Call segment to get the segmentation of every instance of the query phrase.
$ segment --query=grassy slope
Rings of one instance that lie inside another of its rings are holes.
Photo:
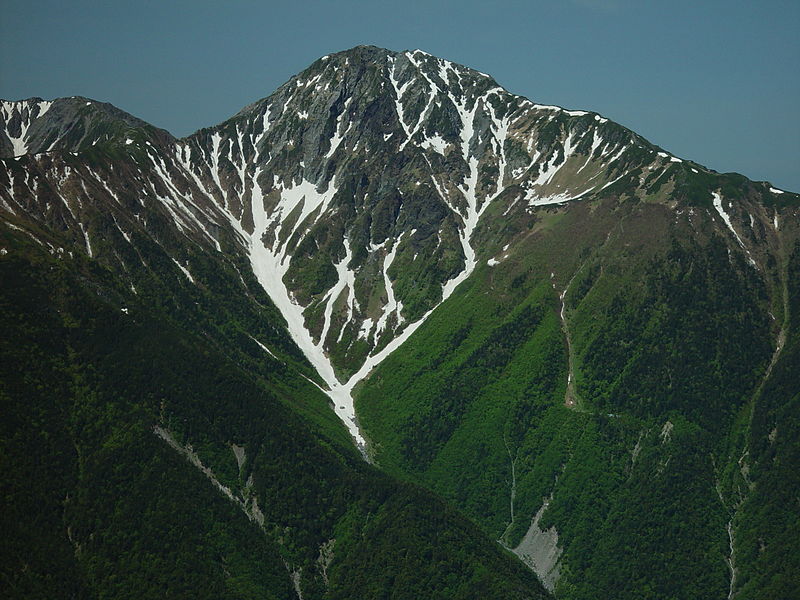
[[[482,267],[402,349],[384,362],[357,394],[358,410],[381,467],[434,488],[482,524],[492,536],[515,546],[545,497],[554,495],[540,525],[556,525],[565,554],[557,594],[566,598],[616,597],[621,598],[721,597],[728,592],[726,510],[716,494],[714,461],[738,412],[746,406],[771,354],[767,294],[740,254],[728,255],[725,245],[698,216],[691,226],[660,205],[603,202],[550,211],[532,223],[514,253],[494,268]],[[567,286],[566,313],[575,354],[578,410],[564,408],[567,350],[559,320],[559,295]],[[511,462],[516,475],[514,521],[510,522]]]
[[[314,388],[296,383],[297,375],[265,359],[249,373],[248,345],[236,346],[183,325],[191,317],[180,287],[158,307],[135,295],[109,271],[83,258],[56,260],[24,236],[3,229],[1,242],[11,251],[2,258],[2,373],[0,391],[4,417],[0,434],[3,531],[11,532],[3,549],[0,583],[5,597],[142,597],[289,598],[293,593],[288,570],[299,572],[304,598],[466,598],[477,588],[493,597],[534,598],[546,596],[536,580],[468,521],[420,487],[401,485],[362,462],[339,425],[323,417],[324,395],[311,391],[297,400],[290,393]],[[264,519],[263,532],[211,485],[208,479],[152,432],[156,423],[172,432],[180,443],[189,444],[220,481],[245,498],[257,497]],[[323,572],[319,562],[321,548],[333,540],[333,560]],[[247,458],[239,473],[230,444],[244,446]]]

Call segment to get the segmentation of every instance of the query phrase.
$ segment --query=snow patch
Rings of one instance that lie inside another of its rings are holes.
[[[37,117],[38,118],[42,117],[49,110],[53,103],[50,101],[42,101],[38,103],[39,111]]]
[[[88,233],[84,226],[82,222],[78,222],[80,228],[82,232],[85,239],[85,243],[87,251],[87,253],[90,258],[93,257],[93,252]]]
[[[568,194],[556,194],[551,196],[543,197],[536,196],[534,192],[529,190],[526,199],[528,202],[528,206],[540,206],[557,204],[561,204],[579,198]]]
[[[175,264],[183,273],[191,283],[195,283],[195,281],[192,276],[188,269],[179,263],[176,259],[172,258],[172,260]]]
[[[744,248],[745,246],[732,224],[730,217],[725,211],[722,204],[722,196],[717,192],[713,192],[713,205],[729,229],[733,234],[740,246]]]
[[[318,344],[318,349],[324,353],[324,345],[330,328],[332,317],[334,304],[342,292],[346,289],[350,290],[348,301],[349,315],[347,321],[343,326],[338,339],[340,339],[347,323],[351,321],[355,300],[354,291],[355,279],[355,273],[347,268],[353,256],[348,240],[344,238],[345,256],[339,263],[335,265],[338,277],[337,282],[327,293],[323,299],[326,304],[324,312],[324,323]]]
[[[249,338],[257,344],[260,348],[271,356],[277,359],[277,356],[266,346],[257,339],[254,337],[250,335],[248,335]]]
[[[373,339],[373,343],[377,344],[381,333],[385,330],[389,318],[393,312],[396,316],[398,325],[403,321],[400,312],[402,308],[402,304],[397,301],[394,294],[393,286],[388,274],[388,271],[395,258],[397,250],[403,238],[402,233],[385,258],[383,266],[383,273],[384,285],[387,297],[387,301],[383,308],[383,311],[377,322]]]
[[[426,139],[422,142],[421,147],[425,149],[433,149],[444,157],[448,143],[440,136],[438,134]]]

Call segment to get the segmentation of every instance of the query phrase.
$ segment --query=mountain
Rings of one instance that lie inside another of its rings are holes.
[[[15,528],[18,551],[5,562],[11,589],[49,589],[55,570],[20,557],[58,547],[62,572],[79,595],[109,595],[176,570],[187,574],[173,591],[210,589],[209,594],[321,597],[476,597],[545,597],[539,583],[503,546],[517,554],[558,598],[786,597],[797,591],[797,439],[796,327],[799,196],[676,157],[596,113],[539,105],[506,91],[487,75],[426,54],[361,47],[326,57],[223,123],[180,140],[108,105],[81,98],[0,104],[0,186],[4,280],[4,403],[12,416],[3,434],[10,523],[30,523],[36,506],[48,506],[45,534],[31,537]],[[206,510],[199,523],[187,524],[186,505]],[[186,526],[196,535],[186,548],[177,533]],[[162,497],[167,477],[186,482]],[[361,461],[351,439],[380,470]]]

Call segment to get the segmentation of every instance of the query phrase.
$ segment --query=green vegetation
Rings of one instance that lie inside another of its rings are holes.
[[[749,456],[733,456],[736,466],[744,479],[744,493],[735,498],[737,509],[733,516],[737,598],[781,599],[800,596],[800,517],[796,501],[797,491],[800,487],[800,447],[797,442],[800,437],[800,381],[797,376],[800,365],[800,244],[796,244],[791,254],[788,271],[789,324],[787,341],[769,378],[755,399],[749,435]]]
[[[482,268],[445,303],[404,347],[385,361],[358,392],[357,405],[378,464],[392,473],[430,487],[454,503],[510,548],[518,544],[545,499],[550,500],[538,527],[556,527],[562,553],[556,595],[560,599],[725,597],[730,581],[727,524],[731,514],[717,492],[728,436],[763,378],[772,350],[768,300],[763,281],[741,253],[732,253],[717,235],[687,238],[675,227],[670,235],[651,235],[662,208],[648,205],[619,205],[611,233],[595,241],[576,232],[600,233],[610,204],[604,201],[583,212],[575,207],[561,219],[542,220],[538,232],[516,251],[526,259],[511,257],[494,268]],[[568,284],[565,313],[573,346],[579,411],[564,407],[568,360],[557,295]],[[795,554],[771,562],[771,589],[789,591]],[[798,512],[787,508],[779,525],[765,528],[775,536],[772,548],[792,548],[785,540]],[[766,584],[752,567],[741,568],[737,585],[744,592]],[[756,550],[754,534],[741,532],[735,541]],[[791,405],[780,395],[774,410],[787,411]],[[793,477],[787,476],[783,498],[791,496]],[[784,437],[787,459],[795,432]],[[744,504],[735,523],[740,526],[748,509]],[[582,229],[583,220],[593,219],[593,229]],[[571,247],[559,242],[569,230]],[[735,560],[759,563],[753,556]]]
[[[533,598],[546,596],[534,576],[453,509],[421,488],[399,484],[363,462],[338,422],[320,417],[326,398],[299,377],[296,367],[270,359],[237,334],[238,326],[227,329],[195,306],[216,296],[203,282],[196,291],[180,286],[159,301],[140,275],[137,295],[94,260],[53,258],[22,234],[3,229],[2,245],[13,250],[2,258],[0,398],[4,417],[0,426],[1,522],[8,541],[3,545],[0,590],[8,598],[125,598],[129,597],[294,598],[293,572],[305,598],[470,598],[478,590],[490,597]],[[249,514],[215,488],[211,480],[154,432],[155,425],[165,429],[183,449],[191,446],[206,469],[248,507]],[[212,339],[196,326],[204,323],[226,334]],[[231,447],[245,450],[240,471]],[[161,270],[153,268],[150,285],[158,287]],[[289,344],[272,339],[276,350]],[[155,248],[147,263],[157,265]],[[330,561],[320,558],[327,547]]]

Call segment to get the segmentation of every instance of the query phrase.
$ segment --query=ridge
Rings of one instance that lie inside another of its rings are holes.
[[[82,152],[98,145],[104,146],[124,142],[126,135],[138,130],[148,141],[160,144],[171,144],[175,138],[165,130],[157,128],[111,104],[80,96],[71,96],[45,101],[38,97],[14,101],[0,100],[0,157],[19,157],[23,155],[57,151],[66,152]]]

